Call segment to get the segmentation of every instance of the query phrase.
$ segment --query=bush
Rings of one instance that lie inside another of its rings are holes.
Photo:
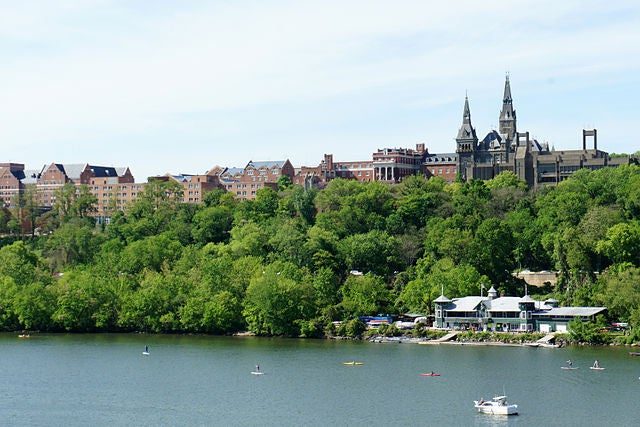
[[[314,320],[304,321],[300,321],[300,331],[301,329],[300,337],[307,338],[320,338],[323,334],[323,330],[322,325],[318,318]]]
[[[366,325],[358,318],[343,321],[337,329],[336,333],[340,336],[345,336],[351,338],[355,338],[360,336],[364,333],[366,329]]]

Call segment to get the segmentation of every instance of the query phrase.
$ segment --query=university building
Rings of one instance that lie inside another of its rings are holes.
[[[463,180],[476,179],[486,180],[491,179],[504,171],[511,171],[528,184],[529,188],[536,188],[546,185],[555,185],[571,176],[577,170],[586,168],[593,170],[624,164],[638,160],[631,157],[611,158],[608,153],[597,149],[597,129],[583,130],[583,145],[581,150],[550,150],[548,145],[531,138],[529,132],[518,132],[516,111],[514,108],[509,79],[507,75],[505,82],[502,107],[499,117],[499,129],[490,131],[483,139],[479,139],[472,124],[468,97],[465,97],[462,122],[456,138],[456,166]],[[588,148],[587,139],[592,138],[594,148]]]
[[[216,166],[206,173],[207,176],[214,177],[219,181],[219,187],[231,193],[239,200],[251,200],[255,199],[258,190],[269,187],[277,191],[277,182],[283,176],[288,176],[293,182],[296,171],[291,163],[288,159],[279,161],[251,161],[243,168],[228,168]]]
[[[555,185],[569,177],[578,170],[586,168],[593,170],[639,161],[635,156],[611,158],[608,153],[598,149],[597,129],[583,130],[582,150],[552,150],[548,145],[531,138],[529,132],[519,132],[508,75],[505,80],[502,106],[499,116],[499,128],[488,132],[484,138],[480,139],[472,123],[469,99],[465,97],[462,122],[457,134],[455,152],[434,154],[429,152],[423,143],[416,144],[415,148],[383,148],[373,152],[369,160],[335,162],[332,154],[326,154],[318,166],[305,166],[295,169],[289,160],[255,162],[250,160],[244,168],[215,167],[203,174],[168,174],[150,178],[162,180],[171,180],[182,185],[184,192],[183,203],[200,203],[206,193],[214,188],[222,188],[240,200],[254,200],[259,189],[268,187],[276,189],[279,177],[288,176],[297,185],[322,188],[334,178],[351,179],[361,182],[378,181],[391,184],[400,182],[409,175],[422,175],[429,178],[439,176],[451,184],[459,175],[463,180],[476,179],[489,180],[504,171],[511,171],[534,189],[546,185]],[[44,210],[55,204],[56,191],[65,184],[85,185],[98,200],[96,216],[108,218],[114,210],[121,210],[136,199],[146,184],[136,183],[129,168],[78,164],[53,163],[38,170],[26,170],[21,163],[0,163],[0,197],[5,207],[15,206],[19,197],[30,186],[35,187],[39,203]]]

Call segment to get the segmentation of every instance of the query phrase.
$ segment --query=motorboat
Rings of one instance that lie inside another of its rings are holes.
[[[496,415],[514,415],[518,414],[518,404],[507,404],[507,396],[503,395],[501,396],[497,396],[490,400],[486,401],[483,399],[474,402],[474,407],[481,413]]]

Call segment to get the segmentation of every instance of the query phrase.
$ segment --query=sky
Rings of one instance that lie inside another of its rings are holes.
[[[0,162],[24,163],[27,169],[39,169],[52,163],[85,163],[104,166],[129,166],[137,182],[166,173],[202,174],[216,166],[243,167],[250,161],[290,160],[295,167],[318,165],[326,152],[337,161],[371,160],[372,153],[381,148],[412,148],[423,142],[431,153],[455,152],[455,135],[461,125],[465,94],[469,99],[472,123],[480,138],[498,126],[505,78],[509,74],[518,130],[558,150],[582,148],[582,129],[598,129],[598,149],[619,154],[640,151],[637,128],[640,93],[640,1],[527,1],[368,1],[130,0],[0,0]]]

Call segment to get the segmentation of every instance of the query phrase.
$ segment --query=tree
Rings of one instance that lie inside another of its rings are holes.
[[[630,321],[634,312],[640,309],[640,268],[620,265],[619,268],[611,269],[600,277],[598,281],[605,290],[599,293],[602,299],[600,303],[606,306],[609,314],[611,318],[622,321]]]
[[[284,261],[288,260],[298,265],[303,265],[305,256],[304,251],[304,244],[306,240],[307,231],[305,222],[300,218],[287,218],[280,221],[273,221],[271,224],[271,230],[268,242],[271,249],[270,254],[272,259],[280,259]]]
[[[286,175],[282,175],[278,178],[277,183],[277,185],[278,191],[284,191],[292,187],[293,183],[290,177]]]
[[[229,243],[225,248],[227,252],[238,258],[245,256],[264,256],[266,253],[267,242],[269,237],[265,229],[254,222],[243,222],[233,226],[230,232],[231,236]]]
[[[86,217],[95,212],[98,201],[97,197],[90,192],[89,187],[85,184],[78,186],[69,182],[55,190],[55,201],[51,209],[58,215],[61,222],[65,222],[74,217]]]
[[[596,249],[600,253],[608,257],[615,263],[621,263],[628,262],[638,266],[640,265],[640,223],[637,221],[626,223],[621,223],[614,225],[607,230],[605,238],[598,242]]]
[[[49,283],[49,276],[43,268],[42,261],[38,255],[27,246],[24,242],[18,241],[10,245],[0,248],[0,277],[4,276],[10,277],[18,288],[24,287],[32,283],[40,282]]]
[[[347,278],[341,290],[342,294],[342,300],[341,305],[345,313],[346,317],[355,316],[374,315],[380,313],[387,313],[391,307],[392,296],[391,292],[386,286],[382,278],[371,273],[359,276],[351,275]]]
[[[15,218],[18,222],[18,227],[22,239],[24,237],[25,230],[24,227],[26,221],[28,223],[31,236],[33,238],[35,234],[35,221],[40,213],[37,190],[35,185],[29,185],[25,187],[24,192],[18,195],[14,215]],[[12,228],[16,228],[14,224]]]
[[[338,253],[342,258],[348,270],[359,270],[365,272],[371,272],[381,275],[389,275],[400,268],[401,263],[398,249],[399,245],[395,237],[389,235],[383,231],[373,230],[367,233],[357,234],[346,237],[338,243]]]
[[[75,220],[65,223],[46,239],[45,244],[45,254],[53,271],[61,271],[68,265],[84,264],[92,261],[95,253],[98,251],[104,237],[98,234],[94,234],[92,227],[82,221]]]
[[[269,187],[265,187],[256,191],[256,197],[254,205],[255,212],[261,219],[268,218],[274,216],[277,210],[279,203],[278,195],[275,190]]]
[[[140,287],[131,294],[124,302],[119,320],[120,326],[130,330],[150,330],[157,333],[162,333],[178,331],[180,326],[178,314],[179,303],[185,298],[178,286],[178,281],[170,275],[164,275],[157,272],[147,271],[143,276]]]
[[[308,274],[291,263],[278,261],[265,267],[264,272],[253,277],[247,289],[243,312],[250,331],[259,334],[296,336],[300,334],[300,325],[302,321],[310,319],[315,311],[313,305],[313,288]]]
[[[223,242],[228,240],[232,224],[233,218],[231,211],[227,208],[216,206],[203,208],[193,216],[193,227],[191,231],[193,238],[197,243],[204,244],[211,242]]]
[[[505,222],[495,218],[489,218],[482,222],[478,228],[475,235],[469,251],[469,259],[471,263],[480,273],[496,279],[500,281],[505,282],[511,279],[510,272],[514,269],[515,265],[512,254],[515,247],[512,233],[509,227]]]
[[[485,182],[486,187],[490,190],[494,191],[492,190],[503,188],[509,188],[517,190],[524,192],[528,191],[528,186],[526,182],[518,177],[514,172],[506,170],[502,172],[493,178]]]
[[[125,247],[121,254],[120,267],[121,271],[132,274],[136,274],[141,272],[146,269],[151,271],[160,272],[165,262],[171,263],[179,259],[183,247],[180,243],[170,239],[165,233],[160,235],[147,237],[142,240],[136,241]]]

